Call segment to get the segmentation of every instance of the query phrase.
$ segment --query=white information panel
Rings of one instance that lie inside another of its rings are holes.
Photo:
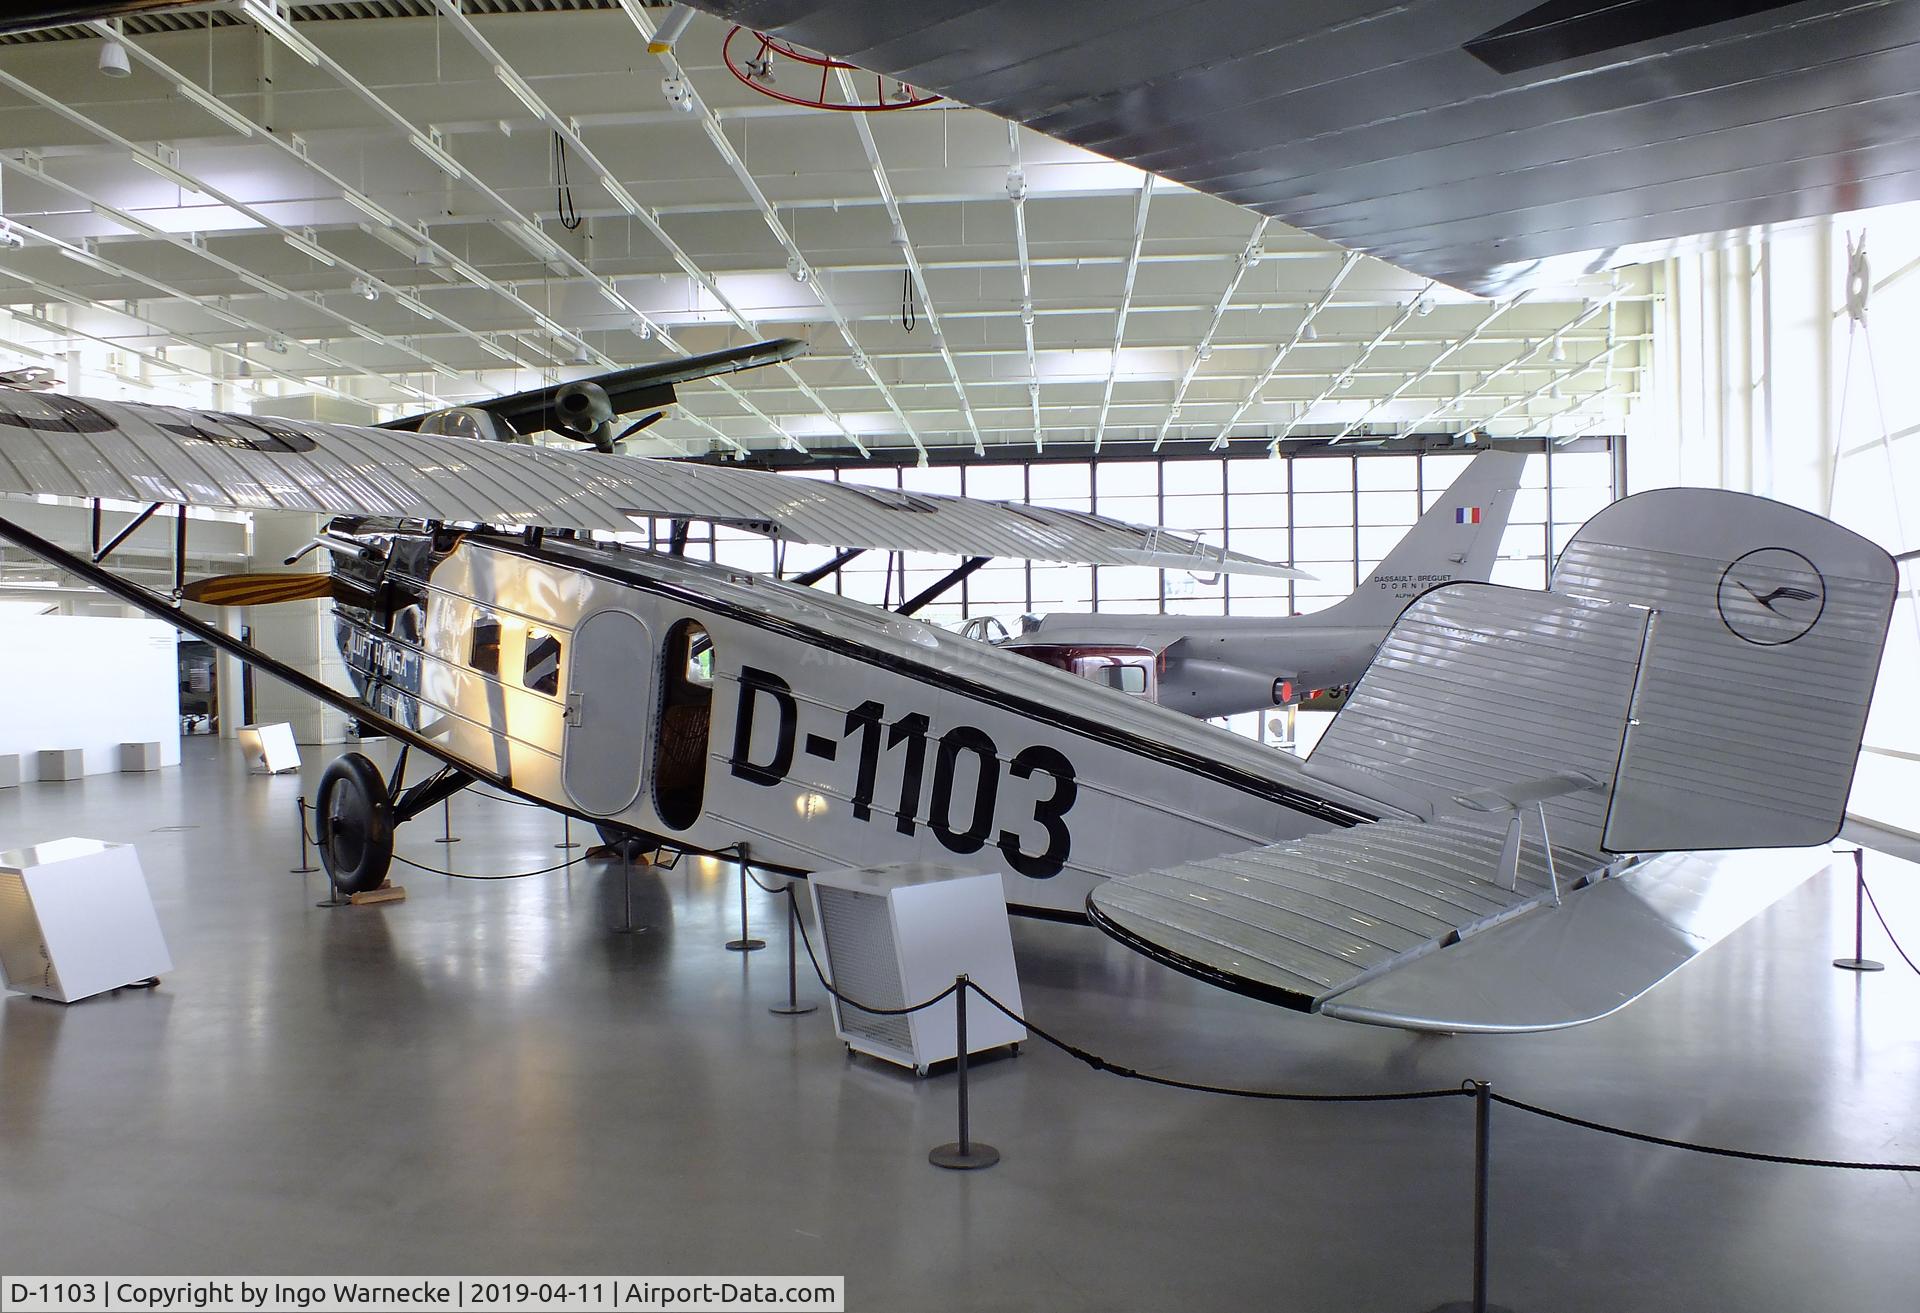
[[[0,854],[0,973],[9,989],[61,1002],[71,1002],[171,972],[172,964],[134,847],[73,836]]]

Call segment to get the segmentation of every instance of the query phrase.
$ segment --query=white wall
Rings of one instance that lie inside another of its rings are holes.
[[[178,765],[180,756],[176,630],[159,620],[69,616],[7,616],[0,618],[0,753],[20,753],[24,779],[37,779],[39,750],[82,747],[88,774],[118,771],[120,743],[159,741],[164,765]]]
[[[1920,207],[1909,204],[1731,237],[1723,249],[1665,262],[1658,284],[1666,299],[1654,319],[1654,387],[1629,424],[1628,490],[1671,485],[1720,486],[1767,495],[1832,517],[1898,555],[1920,547],[1920,374],[1912,363],[1920,356]],[[1907,562],[1850,807],[1854,814],[1909,833],[1920,832],[1920,625],[1916,617],[1916,562]],[[1847,314],[1848,242],[1864,232],[1871,279],[1864,333]]]

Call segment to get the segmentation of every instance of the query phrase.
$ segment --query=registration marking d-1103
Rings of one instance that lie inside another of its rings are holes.
[[[849,742],[857,750],[850,809],[855,820],[872,823],[882,755],[898,752],[903,766],[893,825],[902,836],[914,836],[924,813],[928,827],[944,847],[957,854],[974,854],[993,841],[1013,871],[1028,878],[1045,879],[1060,873],[1069,858],[1073,839],[1066,818],[1078,795],[1075,766],[1062,752],[1043,744],[1024,747],[1004,761],[993,738],[981,728],[961,725],[934,736],[928,715],[913,711],[890,719],[884,703],[870,699],[847,711],[840,738],[808,732],[800,750],[826,763],[836,763],[842,745]],[[796,752],[798,703],[787,680],[770,671],[746,665],[739,674],[739,697],[730,767],[735,778],[768,787],[783,783],[791,772]],[[1052,781],[1050,793],[1033,801],[1030,819],[1044,830],[1046,846],[1038,855],[1023,852],[1020,835],[1012,828],[995,829],[1002,773],[1021,780],[1044,776]],[[754,743],[755,710],[763,697],[775,708],[777,728],[771,748]],[[961,799],[961,817],[954,819],[956,783],[964,757],[975,759],[972,800]]]

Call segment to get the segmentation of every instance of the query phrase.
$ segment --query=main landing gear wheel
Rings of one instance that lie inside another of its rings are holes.
[[[318,846],[321,863],[334,886],[343,895],[372,891],[380,886],[389,872],[394,848],[394,825],[391,801],[377,764],[361,753],[347,753],[330,763],[320,779],[315,810],[319,820]]]
[[[659,841],[651,835],[619,825],[607,823],[596,823],[595,828],[604,846],[616,860],[623,857],[633,863],[659,848]]]

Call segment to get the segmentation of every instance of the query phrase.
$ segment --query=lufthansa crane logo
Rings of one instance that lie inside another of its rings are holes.
[[[1781,645],[1795,641],[1814,627],[1824,610],[1826,595],[1824,577],[1808,558],[1791,549],[1772,547],[1754,550],[1735,560],[1725,571],[1719,584],[1717,600],[1720,615],[1729,630],[1744,641],[1763,646]]]

